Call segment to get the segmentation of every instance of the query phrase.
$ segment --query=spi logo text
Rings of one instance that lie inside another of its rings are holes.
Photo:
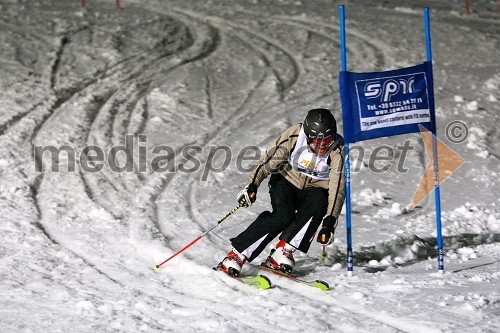
[[[365,98],[369,99],[381,97],[381,102],[387,102],[391,101],[391,97],[399,94],[404,95],[414,93],[415,91],[414,83],[415,79],[414,77],[407,78],[409,79],[400,78],[384,80],[379,79],[374,81],[368,82],[364,87],[364,94]]]

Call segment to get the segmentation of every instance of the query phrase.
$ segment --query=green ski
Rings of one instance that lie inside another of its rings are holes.
[[[237,277],[235,277],[235,278],[248,285],[259,289],[268,289],[271,287],[271,283],[270,279],[263,275],[256,275],[258,276]]]
[[[271,288],[272,284],[269,278],[264,275],[246,276],[239,276],[237,277],[226,274],[215,267],[212,268],[217,271],[218,271],[227,276],[241,282],[242,283],[255,288],[264,290],[267,289]]]
[[[263,270],[286,278],[292,281],[310,286],[315,287],[323,291],[325,291],[329,290],[329,284],[323,280],[307,281],[299,278],[268,267],[263,265],[257,265],[250,263],[248,264],[260,270]]]

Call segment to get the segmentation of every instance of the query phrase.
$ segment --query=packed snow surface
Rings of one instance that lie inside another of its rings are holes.
[[[407,208],[429,161],[420,134],[384,138],[355,144],[352,169],[354,276],[346,276],[346,236],[344,211],[327,259],[319,260],[321,248],[315,241],[307,254],[297,254],[296,274],[306,280],[324,279],[332,286],[327,293],[272,275],[273,288],[261,292],[212,270],[231,247],[228,239],[238,234],[262,211],[270,209],[266,182],[260,188],[255,206],[239,210],[200,241],[156,272],[151,269],[207,229],[236,205],[235,194],[245,185],[248,169],[257,154],[288,126],[302,121],[308,108],[331,107],[342,130],[338,77],[340,67],[338,1],[122,0],[122,10],[115,9],[113,0],[89,1],[83,10],[77,1],[0,0],[0,332],[9,332],[343,332],[500,332],[500,117],[500,5],[494,0],[473,1],[470,15],[465,14],[464,1],[346,1],[348,69],[356,72],[388,70],[418,64],[425,60],[423,6],[430,6],[438,131],[438,137],[466,161],[441,186],[443,232],[445,245],[445,274],[436,270],[436,222],[433,193],[410,212]],[[467,136],[457,144],[448,140],[447,125],[457,120],[468,126]],[[378,146],[386,146],[387,159],[372,161]],[[51,159],[49,148],[61,149],[58,162]],[[404,156],[399,148],[407,141],[410,148]],[[257,273],[248,266],[242,274]]]

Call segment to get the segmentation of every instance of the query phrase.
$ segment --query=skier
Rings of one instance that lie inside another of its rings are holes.
[[[297,250],[307,253],[318,227],[323,223],[316,240],[322,244],[328,244],[338,224],[338,219],[345,197],[345,185],[343,173],[343,138],[337,132],[336,120],[329,109],[317,108],[309,111],[303,123],[295,124],[283,132],[266,151],[262,158],[254,165],[248,177],[248,184],[236,197],[242,207],[249,207],[255,202],[258,187],[270,173],[269,188],[273,212],[263,211],[250,226],[237,236],[231,239],[232,248],[225,258],[218,264],[218,269],[232,276],[239,276],[240,271],[245,262],[254,260],[274,238],[279,235],[279,241],[266,260],[265,266],[290,274],[295,263],[293,253]]]

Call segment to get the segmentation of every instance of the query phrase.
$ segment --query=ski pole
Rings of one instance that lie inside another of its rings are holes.
[[[165,260],[159,264],[156,264],[153,268],[156,272],[161,266],[181,253],[191,246],[212,230],[222,222],[237,211],[238,209],[242,207],[242,205],[240,204],[234,208],[223,217],[215,224],[213,225],[207,230],[187,244],[175,253]]]
[[[326,259],[328,256],[328,254],[326,250],[326,245],[323,245],[322,248],[322,253],[320,255],[320,259]]]

